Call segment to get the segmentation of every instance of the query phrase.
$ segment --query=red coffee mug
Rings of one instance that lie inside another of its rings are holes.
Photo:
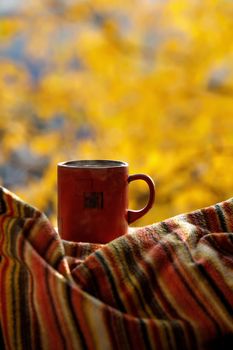
[[[155,196],[155,188],[153,180],[147,175],[143,174],[128,175],[128,165],[126,162],[110,160],[74,160],[63,162],[58,164],[58,229],[62,238],[66,240],[87,242],[102,243],[106,243],[128,232],[128,225],[146,214],[153,204]],[[135,180],[145,180],[149,187],[149,199],[147,204],[142,210],[128,210],[128,184]]]

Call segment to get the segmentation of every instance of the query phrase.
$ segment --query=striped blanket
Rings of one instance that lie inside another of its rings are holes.
[[[2,336],[1,349],[49,349],[84,349],[101,350],[116,349],[123,350],[134,349],[139,350],[162,349],[233,349],[233,198],[213,206],[171,218],[162,222],[138,229],[105,245],[63,241],[43,213],[24,202],[4,188],[0,188],[0,320]]]

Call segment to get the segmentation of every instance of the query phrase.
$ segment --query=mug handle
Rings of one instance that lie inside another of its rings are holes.
[[[142,180],[146,182],[148,184],[149,188],[149,198],[148,202],[145,207],[140,210],[128,210],[127,213],[127,218],[128,224],[130,224],[138,219],[148,212],[151,208],[154,202],[155,198],[155,186],[154,182],[150,176],[143,174],[133,174],[135,175],[130,175],[128,178],[128,183],[129,183],[135,180]]]

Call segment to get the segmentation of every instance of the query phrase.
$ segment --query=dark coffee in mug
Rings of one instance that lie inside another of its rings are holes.
[[[122,161],[108,160],[73,160],[64,162],[58,164],[58,172],[57,176],[58,180],[58,227],[59,233],[63,239],[67,240],[83,242],[106,243],[128,232],[128,225],[146,214],[153,204],[155,196],[155,189],[153,180],[148,175],[142,174],[128,175],[128,164]],[[128,210],[128,186],[130,182],[135,180],[143,180],[148,184],[149,190],[149,199],[147,204],[142,210]]]

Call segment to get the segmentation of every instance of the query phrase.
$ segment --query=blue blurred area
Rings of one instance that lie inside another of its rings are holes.
[[[1,0],[0,5],[0,14],[8,14],[20,8],[22,4],[22,1],[20,0]]]
[[[31,59],[25,53],[26,36],[24,34],[20,34],[11,39],[11,42],[7,45],[1,46],[1,42],[0,45],[0,59],[9,59],[26,67],[27,70],[31,77],[33,83],[39,82],[38,81],[43,73],[44,69],[48,66],[48,62],[46,61],[41,60],[37,59]]]

